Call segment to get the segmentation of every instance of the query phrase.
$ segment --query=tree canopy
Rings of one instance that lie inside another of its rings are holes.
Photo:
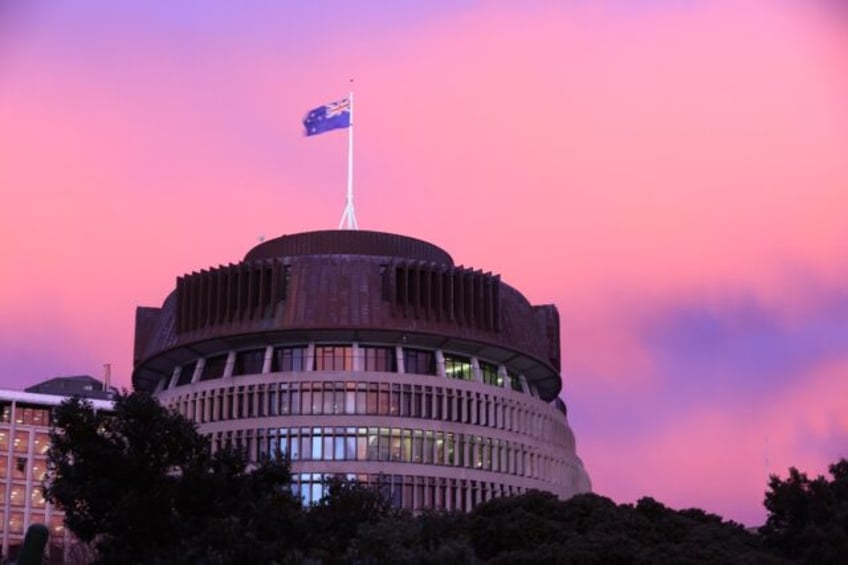
[[[480,503],[471,513],[426,512],[416,515],[392,508],[381,485],[363,485],[340,478],[329,478],[325,496],[307,509],[292,494],[288,462],[280,458],[249,467],[241,451],[225,448],[212,454],[207,440],[183,417],[162,407],[156,399],[143,393],[119,394],[112,412],[96,411],[87,401],[72,397],[56,410],[45,490],[49,500],[65,509],[67,527],[78,538],[94,547],[98,564],[139,563],[151,564],[320,563],[392,564],[491,563],[629,564],[634,563],[848,563],[848,460],[830,466],[831,479],[809,477],[793,468],[786,480],[771,476],[764,504],[770,515],[760,535],[700,509],[674,510],[651,498],[642,498],[635,504],[619,504],[596,494],[582,494],[562,502],[550,493],[534,492]]]
[[[830,481],[822,475],[812,479],[794,467],[790,468],[788,477],[784,480],[774,474],[769,478],[769,489],[763,501],[768,513],[767,523],[760,530],[767,545],[776,549],[791,559],[804,563],[827,564],[842,564],[848,562],[848,460],[842,459],[829,466]]]

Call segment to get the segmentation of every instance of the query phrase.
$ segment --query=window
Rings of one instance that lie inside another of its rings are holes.
[[[201,381],[219,379],[223,377],[227,359],[227,355],[221,355],[213,357],[207,359],[200,378]]]
[[[486,362],[480,361],[479,364],[483,382],[490,385],[498,386],[502,386],[502,379],[499,375],[497,366]]]
[[[519,392],[523,392],[523,388],[522,386],[520,377],[516,374],[510,371],[508,373],[508,377],[510,381],[511,390]]]
[[[397,356],[394,348],[388,347],[383,347],[365,346],[361,348],[363,363],[363,370],[367,371],[382,372],[397,372]]]
[[[353,371],[353,366],[352,347],[345,345],[324,345],[315,347],[315,371]]]
[[[291,372],[304,371],[306,368],[306,346],[295,346],[293,347],[278,347],[274,349],[272,361],[272,372]]]
[[[449,354],[445,354],[445,369],[447,377],[457,379],[469,381],[473,380],[472,369],[471,363],[469,358]]]
[[[233,370],[233,376],[252,374],[261,374],[264,362],[265,352],[264,348],[253,350],[237,352],[235,360],[235,364]]]
[[[190,384],[196,367],[197,362],[193,362],[188,364],[181,366],[179,376],[177,381],[176,386],[182,386]]]
[[[421,350],[409,349],[404,349],[405,371],[407,373],[431,375],[437,375],[436,369],[435,356],[434,352]]]

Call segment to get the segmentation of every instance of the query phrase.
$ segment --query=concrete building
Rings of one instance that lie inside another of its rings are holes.
[[[14,559],[21,547],[26,529],[33,523],[44,523],[50,530],[49,548],[46,552],[51,563],[62,563],[69,549],[71,539],[64,527],[64,514],[44,499],[42,485],[47,469],[47,451],[49,447],[49,429],[52,409],[63,401],[66,397],[58,395],[6,390],[0,390],[0,519],[3,557]],[[86,383],[102,390],[103,384],[90,377],[71,377],[67,387],[72,388],[73,383],[81,384],[83,378]],[[111,401],[95,399],[91,401],[96,408],[109,410],[113,406]],[[56,382],[68,377],[50,380],[56,386]]]
[[[254,461],[281,451],[290,456],[296,493],[308,504],[322,497],[324,476],[342,475],[368,482],[380,480],[396,506],[414,509],[439,508],[467,510],[489,498],[540,488],[564,498],[592,488],[577,452],[561,394],[559,316],[554,305],[536,306],[492,273],[455,265],[448,252],[421,240],[380,232],[334,230],[303,233],[272,239],[249,250],[243,261],[182,275],[160,308],[137,308],[133,387],[155,393],[161,401],[194,421],[216,449],[228,444],[242,447]]]

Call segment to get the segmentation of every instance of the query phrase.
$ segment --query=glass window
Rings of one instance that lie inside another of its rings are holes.
[[[11,416],[12,408],[11,403],[7,402],[2,402],[0,405],[0,409],[3,409],[0,412],[0,422],[7,423],[11,423]]]
[[[363,365],[363,370],[367,371],[382,372],[397,372],[397,356],[394,348],[388,347],[362,346],[360,349],[362,353]]]
[[[508,372],[508,376],[512,390],[519,392],[523,392],[523,387],[522,389],[521,381],[518,375],[512,372]]]
[[[479,364],[483,382],[490,385],[498,386],[502,386],[502,380],[498,373],[498,367],[490,363],[480,361]]]
[[[357,452],[356,435],[345,435],[345,460],[356,460],[357,456]]]
[[[315,371],[352,371],[353,367],[353,361],[352,346],[346,345],[324,345],[315,347]]]
[[[0,430],[0,453],[5,453],[8,451],[9,443],[9,432],[6,430]]]
[[[197,361],[181,366],[176,386],[183,386],[191,383],[196,367]]]
[[[469,381],[473,379],[471,362],[469,358],[450,354],[444,354],[445,365],[445,369],[447,377],[457,379]]]
[[[401,453],[402,449],[401,438],[401,430],[397,428],[391,428],[390,453],[390,459],[393,461],[401,461]]]
[[[9,492],[9,502],[11,506],[25,506],[26,502],[25,487],[22,485],[11,485]]]
[[[387,428],[380,428],[379,433],[379,461],[388,461],[390,452],[390,430]]]
[[[368,449],[369,445],[368,436],[368,432],[366,428],[357,428],[357,454],[356,459],[360,461],[364,461],[368,460]]]
[[[379,388],[379,400],[378,413],[381,415],[389,415],[389,388],[390,388],[388,383],[380,383]]]
[[[298,372],[306,370],[306,346],[294,346],[292,347],[278,347],[274,349],[272,360],[272,372]]]
[[[30,495],[31,505],[32,508],[44,508],[46,502],[43,491],[41,486],[36,486],[32,488]]]
[[[391,415],[398,415],[400,411],[400,392],[401,388],[399,384],[392,384],[391,389],[390,406],[389,411]]]
[[[334,444],[334,460],[346,460],[345,443],[345,436],[338,432],[333,438]]]
[[[356,414],[356,395],[355,388],[356,384],[352,382],[348,382],[346,385],[344,407],[345,405],[345,414]]]
[[[265,354],[265,349],[257,349],[253,350],[236,352],[235,364],[233,368],[233,376],[253,374],[261,374],[264,362]]]
[[[433,351],[418,350],[405,348],[404,353],[405,372],[408,373],[433,375],[437,375],[436,368],[435,355]]]
[[[47,468],[47,462],[44,460],[37,460],[39,459],[33,461],[30,470],[30,474],[33,480],[40,482],[44,480],[46,474]]]
[[[367,409],[367,414],[372,415],[376,415],[378,412],[378,385],[375,383],[369,383],[368,386]]]
[[[16,431],[14,435],[13,447],[13,451],[19,453],[25,453],[28,451],[29,431]]]
[[[202,381],[218,379],[223,377],[227,359],[227,355],[218,355],[220,356],[211,357],[206,360],[200,379]]]
[[[9,515],[8,525],[8,529],[9,533],[18,534],[23,533],[24,521],[24,516],[23,512],[11,512]]]
[[[379,461],[379,437],[377,428],[368,428],[368,448],[367,453],[366,460],[373,461]]]
[[[402,432],[402,452],[401,457],[403,462],[412,462],[412,432],[408,429],[403,429]]]

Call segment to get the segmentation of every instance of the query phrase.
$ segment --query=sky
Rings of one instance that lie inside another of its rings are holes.
[[[116,385],[130,387],[135,307],[160,305],[180,274],[239,260],[263,238],[337,226],[345,204],[347,135],[342,130],[306,139],[300,121],[307,110],[355,91],[355,205],[360,228],[408,235],[436,243],[462,264],[496,272],[535,304],[556,303],[561,316],[563,392],[580,454],[597,492],[624,503],[649,495],[675,508],[699,507],[751,526],[763,523],[766,477],[794,466],[816,475],[848,452],[848,9],[835,0],[445,1],[420,0],[363,2],[4,0],[0,10],[0,386],[17,389],[56,375],[89,374],[100,378],[108,362]]]

